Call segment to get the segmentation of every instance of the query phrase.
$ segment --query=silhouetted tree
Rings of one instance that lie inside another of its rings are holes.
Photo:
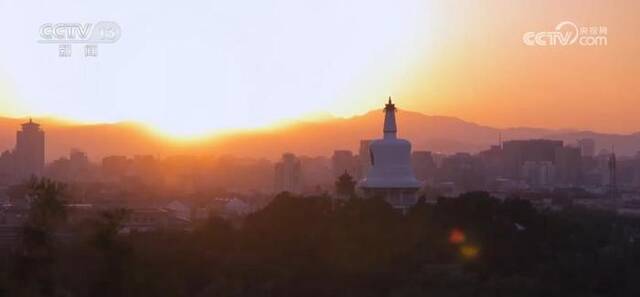
[[[102,272],[97,278],[96,282],[91,289],[91,296],[123,296],[123,281],[125,277],[127,263],[130,259],[131,251],[127,243],[118,238],[118,234],[122,229],[129,212],[125,209],[103,210],[92,224],[92,233],[89,238],[89,244],[99,252],[101,258],[98,263],[102,268]]]
[[[342,175],[339,176],[335,183],[335,188],[337,195],[350,198],[354,196],[355,196],[355,189],[356,181],[354,181],[353,177],[350,175],[345,171]]]
[[[484,192],[473,192],[431,203],[422,199],[405,215],[400,214],[381,198],[353,198],[335,206],[327,196],[302,196],[282,192],[266,207],[248,216],[238,225],[217,217],[194,224],[189,231],[165,229],[128,235],[118,233],[126,214],[120,210],[104,212],[90,224],[84,224],[88,236],[66,242],[48,255],[51,262],[66,264],[51,265],[24,247],[16,254],[20,260],[11,264],[23,270],[26,281],[0,280],[0,294],[11,296],[50,296],[56,293],[69,296],[410,296],[640,296],[640,284],[636,281],[640,271],[640,219],[621,217],[609,212],[571,208],[558,212],[539,212],[527,201],[513,197],[500,201]],[[50,211],[34,211],[31,225],[54,226],[54,219],[34,219],[38,217],[56,218]],[[0,257],[0,278],[10,270],[3,266]],[[46,226],[47,234],[56,233],[56,228]],[[57,278],[50,277],[55,272],[69,277]]]
[[[21,236],[20,254],[17,260],[15,278],[16,276],[21,287],[20,291],[27,296],[53,296],[55,292],[53,267],[55,247],[54,242],[57,228],[65,221],[66,217],[65,203],[63,199],[64,185],[60,183],[46,179],[34,179],[29,180],[27,199],[29,199],[29,208],[28,215],[24,224]]]

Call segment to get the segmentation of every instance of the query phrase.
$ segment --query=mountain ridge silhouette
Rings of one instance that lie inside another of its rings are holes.
[[[357,153],[360,140],[380,138],[382,134],[383,113],[378,110],[346,118],[325,116],[321,119],[287,121],[270,128],[227,132],[192,141],[177,141],[154,133],[143,125],[130,122],[83,124],[49,118],[34,118],[46,133],[46,158],[48,162],[67,155],[72,148],[87,152],[90,158],[95,161],[109,155],[146,155],[165,156],[179,154],[222,155],[234,155],[242,157],[277,159],[284,152],[313,156],[320,155],[330,156],[335,149],[348,149]],[[532,139],[541,138],[563,140],[567,144],[573,144],[579,138],[594,138],[597,150],[615,147],[616,154],[625,155],[635,155],[640,149],[640,132],[625,134],[602,133],[585,130],[533,128],[529,127],[497,128],[466,121],[455,117],[428,115],[419,112],[400,110],[397,118],[399,137],[411,140],[414,150],[428,150],[445,153],[464,152],[477,152],[498,144],[500,137],[504,141],[515,139]],[[11,149],[15,144],[15,133],[27,119],[0,117],[0,151]]]

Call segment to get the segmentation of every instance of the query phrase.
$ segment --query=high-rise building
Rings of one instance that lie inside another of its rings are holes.
[[[609,190],[609,194],[610,198],[618,198],[617,169],[617,161],[615,153],[612,151],[609,158],[608,162],[609,174],[609,184],[608,182]]]
[[[636,153],[633,160],[634,165],[633,168],[634,175],[632,185],[636,187],[640,187],[640,151]]]
[[[337,150],[333,152],[332,161],[332,170],[334,178],[336,178],[340,176],[346,172],[353,177],[355,177],[357,173],[358,163],[356,158],[351,151],[347,150]]]
[[[41,176],[45,163],[45,133],[40,129],[40,125],[34,122],[30,118],[29,122],[22,124],[22,130],[16,132],[16,145],[14,153],[15,159],[15,166],[16,172],[19,178],[23,178],[31,176]]]
[[[438,172],[438,181],[443,182],[452,183],[455,191],[466,192],[471,191],[484,190],[485,178],[483,171],[481,159],[468,153],[456,153],[443,159],[442,164]]]
[[[94,179],[95,175],[87,155],[83,152],[76,149],[72,149],[68,158],[64,157],[60,158],[49,163],[45,169],[44,175],[53,179],[65,182],[74,182],[81,181],[86,182]]]
[[[556,171],[555,179],[557,183],[567,186],[576,186],[581,181],[582,165],[581,149],[579,147],[565,146],[556,149],[555,167]]]
[[[130,170],[131,165],[131,161],[125,156],[107,156],[102,159],[102,173],[103,177],[108,178],[115,178],[124,177]]]
[[[416,194],[422,184],[415,178],[413,170],[411,166],[411,143],[406,140],[397,138],[397,131],[395,117],[396,109],[390,98],[385,107],[385,117],[383,129],[383,138],[373,141],[369,146],[371,154],[371,168],[365,178],[360,181],[359,185],[367,197],[383,197],[391,206],[404,212],[417,202]]]
[[[540,139],[535,139],[531,140],[515,140],[503,142],[504,170],[505,177],[514,178],[518,179],[522,177],[522,166],[526,161],[541,162],[546,162],[544,161],[555,163],[556,149],[563,147],[563,141]]]
[[[581,156],[584,157],[594,157],[595,153],[595,139],[585,138],[577,141],[581,152]]]
[[[552,162],[548,161],[525,161],[522,167],[522,176],[523,180],[527,182],[530,186],[537,187],[550,187],[554,184],[555,176],[555,166]]]
[[[326,191],[332,190],[336,179],[333,174],[331,168],[332,167],[330,159],[323,156],[307,157],[309,156],[299,156],[301,171],[301,176],[304,177],[303,188],[303,193],[309,193],[320,194]]]
[[[14,155],[12,151],[5,151],[0,154],[0,185],[6,185],[12,183],[15,178],[15,160]]]
[[[361,140],[360,142],[359,153],[358,157],[359,165],[357,174],[357,178],[360,179],[364,178],[367,174],[371,166],[371,154],[369,148],[369,146],[372,140]]]
[[[433,157],[430,151],[414,151],[412,154],[412,159],[411,163],[416,177],[419,181],[428,182],[433,182],[433,178],[435,174],[436,169],[436,165]]]
[[[275,192],[281,192],[285,191],[295,193],[299,193],[302,189],[302,185],[301,162],[294,154],[290,153],[284,153],[280,162],[275,163]]]
[[[482,163],[484,174],[488,180],[494,180],[500,178],[504,176],[504,160],[503,153],[502,144],[498,145],[493,145],[487,150],[480,152],[478,156]]]

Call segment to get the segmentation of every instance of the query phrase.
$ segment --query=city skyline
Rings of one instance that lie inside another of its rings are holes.
[[[116,296],[315,296],[320,297],[453,296],[640,296],[640,118],[636,115],[640,98],[640,17],[640,1],[384,0],[142,0],[138,1],[0,0],[0,223],[0,297]]]
[[[88,125],[69,122],[60,122],[49,119],[34,119],[45,126],[52,136],[47,148],[47,160],[50,161],[67,155],[70,149],[78,149],[87,152],[91,158],[98,159],[113,154],[131,156],[141,154],[164,156],[179,154],[215,155],[233,154],[242,157],[266,158],[276,160],[285,150],[305,155],[314,156],[319,155],[330,156],[334,149],[347,149],[358,152],[358,139],[373,139],[377,134],[377,121],[382,120],[384,113],[379,108],[365,114],[349,118],[328,118],[320,120],[291,122],[275,128],[252,130],[240,130],[206,138],[181,141],[159,135],[139,125],[131,123],[121,123]],[[413,140],[416,149],[445,153],[466,152],[479,152],[502,141],[537,138],[546,138],[562,140],[573,145],[580,139],[589,138],[597,139],[598,146],[594,148],[595,153],[615,147],[617,152],[624,156],[635,156],[640,142],[640,133],[622,135],[575,130],[552,130],[525,127],[500,129],[448,117],[432,116],[400,109],[398,113],[406,115],[398,119],[404,128],[402,135]],[[14,119],[0,118],[0,151],[11,149],[14,144],[14,130],[29,119]],[[311,147],[306,144],[314,138],[317,145]]]
[[[16,132],[15,147],[0,154],[0,184],[11,185],[19,184],[31,177],[45,177],[69,183],[106,182],[134,178],[149,183],[175,178],[173,174],[181,175],[187,172],[192,181],[183,180],[177,184],[161,182],[167,188],[188,193],[192,182],[213,181],[216,171],[222,169],[227,181],[233,181],[235,190],[279,193],[286,192],[303,194],[329,192],[334,179],[341,189],[342,200],[357,194],[347,188],[356,186],[367,197],[382,197],[393,207],[404,213],[416,203],[419,190],[424,195],[431,190],[441,191],[442,195],[455,195],[475,191],[490,191],[494,193],[543,192],[552,189],[581,189],[602,197],[616,198],[621,193],[633,196],[640,182],[640,151],[633,156],[624,156],[618,161],[614,150],[596,152],[598,141],[589,137],[572,142],[540,138],[534,139],[502,140],[476,153],[458,152],[444,153],[412,148],[411,140],[398,138],[397,112],[401,119],[409,113],[399,114],[390,97],[385,105],[383,121],[378,121],[378,133],[382,132],[383,137],[376,139],[359,139],[358,153],[333,147],[333,157],[297,155],[287,148],[282,154],[280,161],[235,157],[231,151],[221,156],[176,155],[164,156],[138,154],[131,156],[111,154],[93,163],[86,152],[71,148],[67,156],[45,163],[45,132],[40,124],[31,120],[21,124],[22,129]],[[243,174],[243,179],[234,178],[234,174]],[[271,177],[273,185],[266,182]],[[196,172],[208,172],[201,176]],[[619,192],[620,185],[625,192]],[[239,182],[247,179],[252,182]]]

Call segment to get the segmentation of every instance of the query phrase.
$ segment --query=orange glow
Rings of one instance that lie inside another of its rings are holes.
[[[635,109],[640,95],[640,86],[637,82],[640,66],[637,54],[640,47],[640,42],[634,30],[640,26],[640,19],[626,12],[640,9],[640,2],[590,2],[589,6],[582,2],[550,2],[546,1],[526,2],[519,1],[489,2],[468,1],[463,3],[442,4],[437,13],[449,22],[433,38],[440,42],[431,57],[427,57],[398,97],[421,98],[412,102],[410,108],[430,114],[455,116],[470,121],[497,127],[527,126],[531,127],[588,129],[604,132],[631,133],[640,129],[640,118],[627,111]],[[609,43],[601,47],[575,46],[538,47],[523,45],[522,38],[524,32],[550,30],[561,21],[573,21],[579,26],[607,26]],[[458,19],[459,11],[470,11],[463,19]]]
[[[525,126],[547,128],[573,128],[622,133],[635,132],[640,128],[640,118],[633,113],[639,98],[640,41],[635,30],[640,24],[635,12],[640,11],[640,2],[599,1],[587,4],[577,1],[558,3],[554,1],[473,1],[457,2],[412,0],[399,3],[384,1],[326,1],[313,4],[297,1],[283,1],[278,7],[257,1],[250,10],[234,1],[222,1],[223,9],[203,5],[198,7],[162,5],[157,9],[180,18],[173,21],[104,11],[98,6],[94,12],[114,15],[126,28],[122,40],[101,52],[97,61],[83,61],[78,68],[55,56],[55,51],[38,45],[3,48],[0,54],[0,116],[51,116],[89,122],[137,121],[146,124],[165,135],[189,139],[229,130],[267,127],[281,120],[307,119],[306,114],[320,111],[347,118],[379,107],[380,99],[390,95],[401,100],[403,109],[434,115],[452,116],[485,125],[499,127]],[[606,46],[531,47],[522,43],[524,32],[552,30],[561,21],[573,21],[579,26],[607,26],[609,41]],[[31,26],[5,26],[4,39],[17,40],[33,34]],[[5,9],[0,15],[8,23],[37,23],[42,20],[34,14],[31,20]],[[77,14],[66,7],[62,12],[48,11],[52,18]],[[137,4],[117,0],[113,7],[127,7],[134,11]],[[151,34],[139,29],[148,27],[164,34]],[[178,56],[171,53],[199,53]]]
[[[453,244],[460,244],[464,242],[465,242],[465,234],[460,230],[456,228],[450,232],[449,238],[449,242]]]

